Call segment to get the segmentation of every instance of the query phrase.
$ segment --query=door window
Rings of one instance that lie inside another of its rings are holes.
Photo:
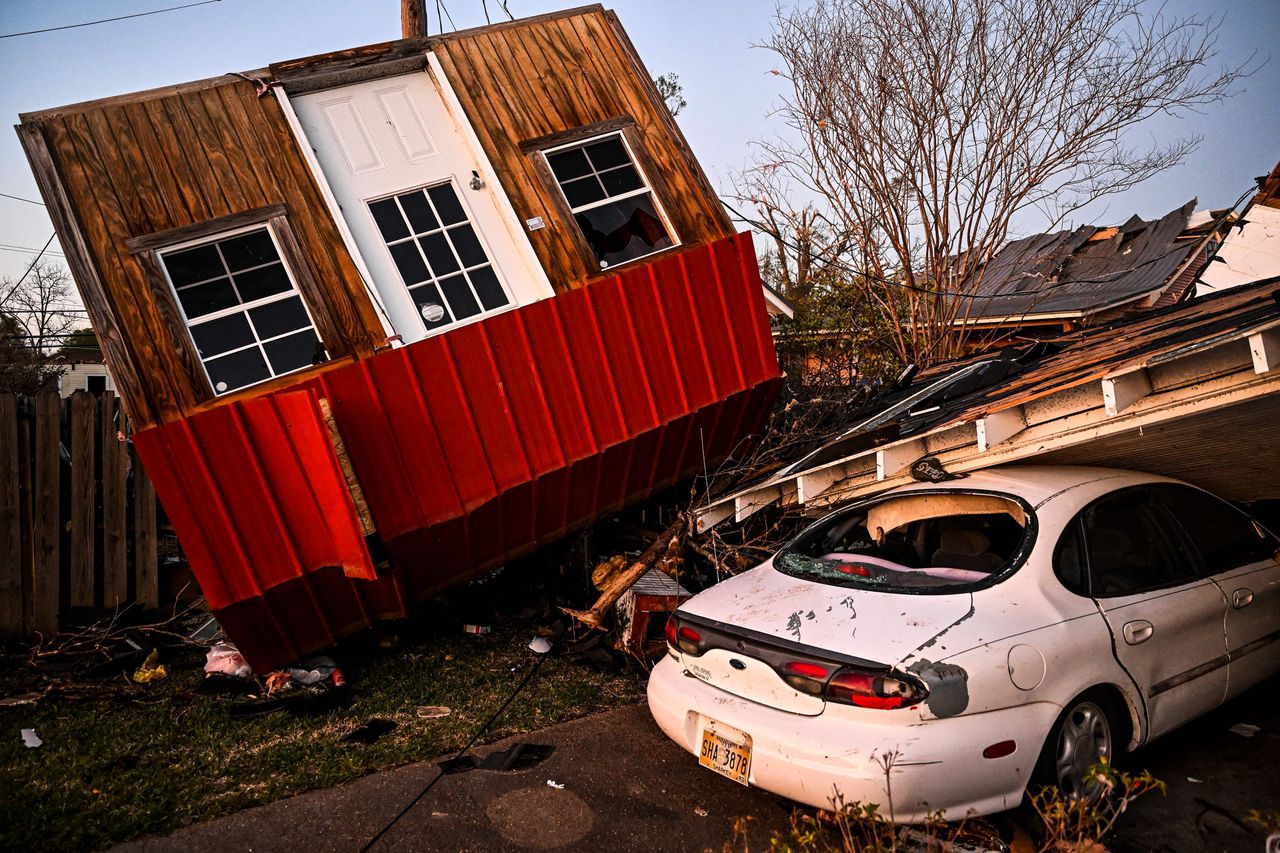
[[[1189,536],[1199,553],[1208,574],[1219,574],[1247,565],[1271,559],[1280,547],[1280,541],[1256,524],[1249,516],[1222,500],[1193,488],[1174,484],[1150,486],[1151,491],[1170,512]]]
[[[388,250],[426,328],[432,330],[507,306],[510,300],[451,182],[447,182],[371,202],[369,208]]]
[[[1194,580],[1197,575],[1194,563],[1183,544],[1181,537],[1171,530],[1145,489],[1137,488],[1119,491],[1096,502],[1084,511],[1083,524],[1092,582],[1091,586],[1094,597],[1118,596],[1176,586]]]

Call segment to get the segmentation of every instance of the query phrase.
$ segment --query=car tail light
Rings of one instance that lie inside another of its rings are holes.
[[[876,709],[896,709],[916,704],[925,698],[927,691],[924,685],[910,678],[847,667],[838,672],[827,682],[824,695],[828,701]]]
[[[667,620],[665,628],[665,635],[668,645],[675,647],[677,644],[677,627],[675,618],[671,615]]]
[[[699,655],[702,651],[702,636],[698,631],[686,625],[677,625],[676,635],[678,648],[684,653],[692,655]]]
[[[796,690],[814,695],[822,693],[824,683],[832,670],[819,664],[800,661],[792,661],[784,664],[782,668],[783,679]]]

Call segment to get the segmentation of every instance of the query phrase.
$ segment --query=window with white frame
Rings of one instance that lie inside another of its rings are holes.
[[[319,363],[327,358],[313,322],[268,225],[263,224],[198,242],[161,250],[158,255],[177,298],[197,351],[215,393],[223,394]]]
[[[652,192],[634,159],[621,132],[614,132],[570,145],[544,150],[543,155],[601,269],[643,257],[676,245]]]
[[[382,237],[427,329],[432,330],[507,306],[511,301],[452,183],[447,182],[369,202],[369,208]]]

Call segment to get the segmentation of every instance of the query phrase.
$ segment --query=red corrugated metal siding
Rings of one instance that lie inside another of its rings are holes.
[[[672,255],[567,294],[523,307],[321,375],[303,386],[246,403],[233,403],[138,435],[139,447],[192,566],[216,610],[234,610],[239,630],[227,632],[260,662],[279,665],[364,625],[376,615],[404,609],[395,584],[402,581],[410,597],[422,597],[554,539],[696,472],[721,461],[762,424],[775,391],[778,372],[750,236],[746,234]],[[395,576],[370,584],[322,567],[347,566],[347,575],[374,576],[316,401],[326,396],[379,532],[391,555]],[[285,397],[298,427],[262,413],[281,411]],[[331,539],[310,540],[316,525],[330,525]],[[353,529],[363,563],[348,550]],[[322,623],[300,631],[296,622],[315,619]]]

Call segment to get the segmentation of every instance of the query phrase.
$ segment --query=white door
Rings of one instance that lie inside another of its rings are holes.
[[[482,179],[478,157],[458,127],[433,79],[423,71],[307,94],[293,100],[298,117],[398,334],[408,343],[436,331],[548,295],[524,234],[514,231],[498,187]]]

